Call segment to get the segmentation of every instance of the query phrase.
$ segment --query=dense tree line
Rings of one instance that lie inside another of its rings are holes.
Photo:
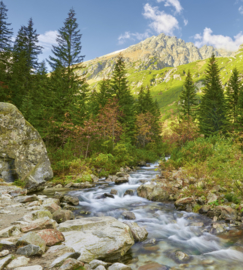
[[[83,69],[82,62],[84,57],[81,53],[81,36],[75,15],[75,11],[71,9],[62,27],[58,30],[57,45],[53,46],[52,54],[47,61],[52,69],[48,74],[45,62],[38,62],[38,57],[42,52],[43,48],[39,45],[37,32],[31,17],[26,26],[21,26],[13,44],[11,24],[7,22],[7,8],[1,0],[0,8],[0,101],[12,103],[18,107],[25,117],[40,133],[47,144],[57,147],[63,147],[68,143],[73,144],[73,149],[77,155],[86,157],[100,151],[112,152],[118,142],[122,141],[126,144],[134,145],[139,148],[143,148],[154,142],[159,142],[160,134],[159,120],[160,116],[158,105],[152,98],[149,89],[141,89],[137,99],[134,98],[128,85],[124,60],[121,55],[117,58],[114,71],[110,79],[105,79],[98,84],[97,90],[91,91],[84,77],[77,75],[76,69]]]
[[[179,103],[180,118],[182,121],[195,120],[199,126],[200,132],[206,136],[206,137],[220,133],[223,134],[228,134],[232,132],[243,132],[243,92],[242,81],[240,78],[238,70],[235,67],[232,71],[232,74],[229,80],[225,91],[224,91],[220,78],[218,65],[214,53],[209,60],[205,78],[205,84],[201,98],[200,100],[196,94],[196,90],[189,70],[180,96]]]

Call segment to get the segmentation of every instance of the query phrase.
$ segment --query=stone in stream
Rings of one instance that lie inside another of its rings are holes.
[[[95,198],[98,199],[111,198],[115,199],[113,198],[116,198],[111,194],[105,193]]]
[[[179,210],[185,210],[190,211],[191,209],[192,211],[191,206],[194,201],[195,200],[191,197],[185,197],[187,198],[182,198],[178,199],[175,203],[175,207]]]
[[[121,214],[123,215],[125,219],[131,220],[135,220],[136,218],[135,214],[133,212],[125,211]]]
[[[125,177],[119,177],[115,179],[115,184],[121,184],[129,182],[129,177],[127,176],[123,176]]]
[[[157,262],[150,262],[145,265],[139,267],[138,270],[169,270],[170,268],[170,267],[156,263]]]
[[[128,195],[133,196],[134,194],[134,190],[130,189],[129,189],[125,191],[124,196]]]
[[[79,198],[76,196],[65,195],[62,199],[62,201],[70,204],[75,206],[78,205],[79,205]]]
[[[37,219],[33,221],[27,225],[25,225],[21,227],[21,231],[24,233],[35,230],[48,229],[55,229],[57,227],[57,223],[53,220],[48,217],[44,217],[44,218]]]
[[[115,195],[119,194],[117,193],[119,192],[115,189],[111,189],[110,194]]]
[[[83,262],[89,262],[95,259],[106,260],[104,259],[114,260],[118,259],[126,253],[134,243],[134,240],[129,226],[123,223],[112,217],[92,217],[79,219],[71,221],[67,221],[59,225],[58,229],[64,234],[65,238],[65,244],[74,248],[74,250],[81,253],[79,260]]]
[[[146,229],[144,228],[146,227],[142,227],[137,224],[138,223],[125,221],[123,223],[127,224],[130,228],[134,239],[136,241],[134,242],[139,242],[144,241],[147,237],[148,233]]]
[[[140,185],[142,186],[138,187],[137,192],[138,196],[148,199],[148,200],[162,202],[167,201],[169,198],[169,194],[165,189],[164,185],[163,184],[149,183],[148,184]]]
[[[22,114],[13,104],[0,102],[0,123],[2,132],[0,134],[0,175],[3,180],[7,182],[12,182],[16,179],[20,179],[23,183],[28,192],[33,192],[43,190],[45,185],[45,182],[53,177],[50,161],[47,155],[47,151],[44,142],[36,129],[28,122],[24,118]]]

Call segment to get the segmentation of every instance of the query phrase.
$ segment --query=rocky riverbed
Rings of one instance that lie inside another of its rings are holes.
[[[92,185],[75,186],[71,184],[64,189],[60,186],[53,188],[47,187],[42,194],[32,195],[26,195],[27,191],[8,184],[1,184],[0,189],[0,269],[36,270],[40,269],[93,269],[102,270],[137,269],[141,270],[152,269],[209,269],[242,269],[243,257],[243,237],[242,223],[236,210],[233,221],[228,208],[211,208],[206,212],[215,211],[212,216],[208,216],[192,213],[194,198],[175,198],[168,184],[163,186],[159,172],[155,171],[157,164],[152,165],[143,167],[135,172],[130,172],[130,176],[124,171],[118,173],[105,179],[101,179]],[[176,183],[170,184],[176,188]],[[206,204],[200,206],[205,208]]]

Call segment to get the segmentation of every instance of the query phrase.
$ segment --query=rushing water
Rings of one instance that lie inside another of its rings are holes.
[[[154,262],[171,267],[177,267],[175,269],[195,269],[199,270],[204,269],[211,270],[215,269],[226,270],[232,269],[234,270],[243,269],[243,235],[241,230],[231,228],[226,232],[219,236],[208,233],[212,221],[206,217],[198,214],[175,211],[173,203],[164,203],[152,202],[137,196],[123,195],[127,189],[133,189],[136,195],[136,189],[142,184],[139,180],[144,180],[151,181],[158,173],[155,169],[157,165],[152,163],[150,167],[143,167],[135,172],[130,174],[129,183],[118,185],[114,185],[114,183],[101,183],[95,188],[70,192],[71,194],[79,197],[81,209],[76,212],[89,216],[112,216],[124,222],[122,214],[125,210],[133,212],[137,219],[133,220],[141,226],[145,226],[149,234],[147,240],[141,243],[136,243],[126,255],[122,261],[137,270],[140,266],[148,264],[150,262]],[[98,199],[96,198],[105,193],[109,193],[112,188],[116,189],[119,193],[113,198]],[[189,255],[189,260],[186,262],[179,261],[175,255],[176,251],[182,251]]]

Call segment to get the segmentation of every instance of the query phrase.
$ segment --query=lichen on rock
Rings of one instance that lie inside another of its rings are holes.
[[[28,192],[43,190],[45,181],[49,180],[53,177],[53,173],[45,145],[38,131],[28,122],[24,118],[21,112],[13,105],[9,103],[4,103],[0,102],[0,178],[7,182],[12,182],[16,179],[23,181],[24,185],[28,190]]]

